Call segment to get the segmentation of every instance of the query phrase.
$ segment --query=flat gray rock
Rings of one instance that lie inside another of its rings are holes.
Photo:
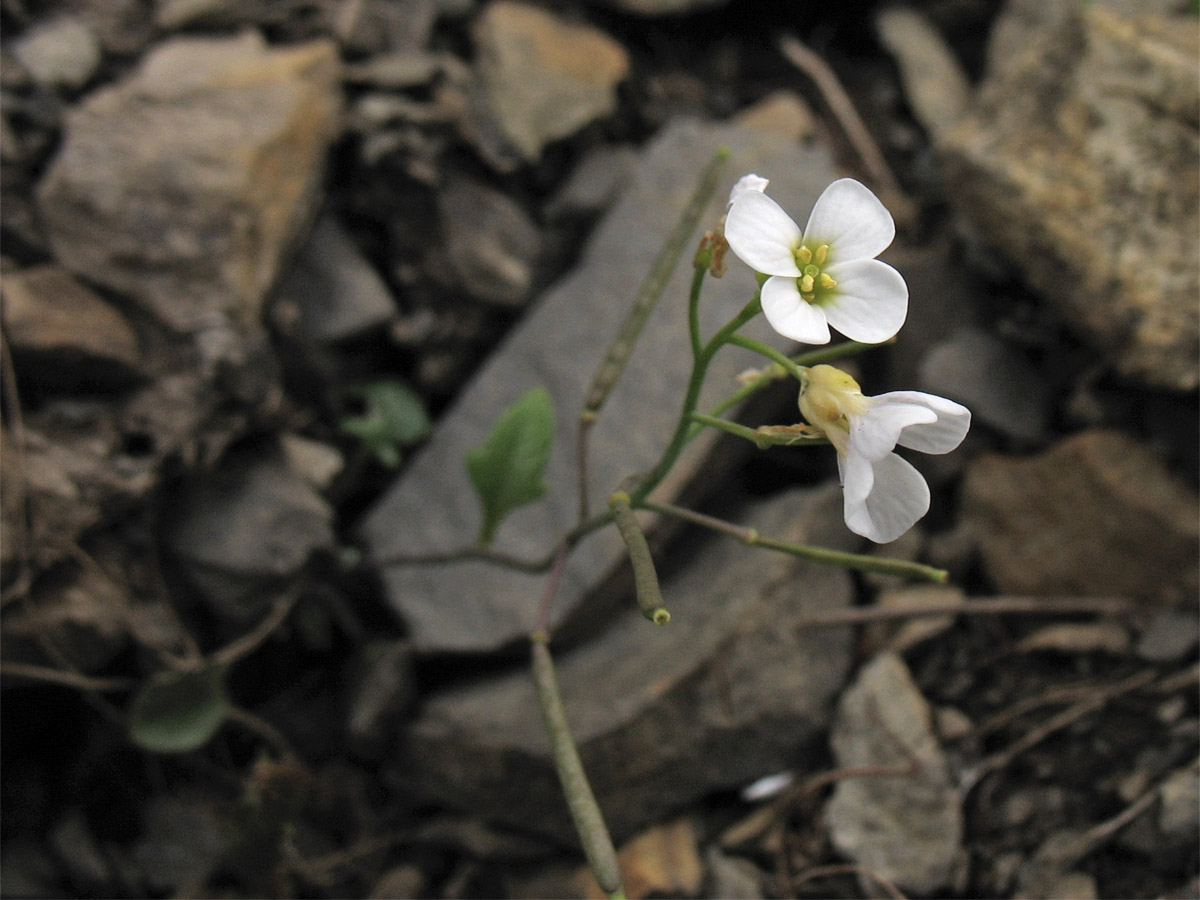
[[[440,422],[432,438],[399,481],[367,515],[362,533],[374,559],[447,552],[472,545],[480,523],[478,503],[463,466],[464,453],[482,442],[500,411],[531,386],[546,385],[556,405],[557,434],[547,473],[548,497],[515,513],[500,529],[495,549],[523,557],[542,558],[576,521],[575,432],[583,397],[607,347],[617,333],[643,277],[717,147],[727,146],[733,154],[700,229],[713,227],[723,213],[729,186],[749,170],[771,178],[770,194],[803,222],[820,191],[838,175],[825,153],[795,146],[770,135],[682,120],[669,127],[646,150],[621,198],[596,228],[575,271],[541,297]],[[606,498],[629,475],[647,470],[658,459],[674,427],[691,364],[685,309],[696,233],[638,343],[625,374],[591,432],[591,493],[593,510],[606,508]],[[388,600],[408,625],[417,651],[492,651],[523,637],[533,626],[546,575],[516,572],[478,561],[432,566],[389,566],[383,571]],[[584,595],[625,559],[624,548],[614,529],[602,529],[578,544],[565,567],[555,609],[561,618],[574,613]],[[749,270],[731,257],[728,273],[720,280],[708,279],[700,305],[703,331],[711,335],[752,297],[755,283]],[[715,357],[700,408],[710,406],[736,388],[735,375],[764,361],[752,353],[728,347]],[[700,471],[715,440],[711,431],[695,440],[657,496],[672,497]],[[787,345],[759,318],[744,331],[780,347]]]
[[[654,627],[639,615],[634,604],[607,630],[582,647],[556,655],[558,679],[567,715],[587,773],[613,836],[617,842],[712,790],[732,788],[795,765],[806,744],[827,725],[832,703],[848,672],[852,642],[848,629],[809,631],[798,627],[807,615],[848,606],[853,596],[852,578],[845,570],[809,563],[781,553],[749,548],[723,535],[705,534],[691,540],[691,563],[662,585],[673,618],[665,627]],[[502,823],[542,832],[568,843],[576,840],[552,765],[527,666],[512,674],[431,697],[404,738],[405,749],[384,765],[391,777],[438,801]],[[841,489],[832,486],[784,494],[749,509],[740,521],[765,536],[855,550],[862,544],[841,522]]]
[[[948,885],[962,841],[963,823],[960,793],[953,783],[944,754],[933,732],[931,710],[901,658],[891,652],[880,654],[862,669],[855,683],[842,696],[830,740],[840,767],[892,767],[915,763],[915,774],[851,777],[840,779],[825,813],[832,839],[840,851],[865,869],[925,897]]]

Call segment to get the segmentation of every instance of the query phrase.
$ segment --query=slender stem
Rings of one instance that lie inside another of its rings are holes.
[[[789,374],[798,380],[803,380],[803,370],[789,357],[772,347],[758,340],[742,335],[734,335],[729,338],[728,343],[750,350],[772,360]]]
[[[585,855],[599,886],[609,898],[621,898],[625,896],[615,850],[601,812],[586,775],[567,721],[546,636],[534,634],[531,638],[531,667],[537,700],[551,747],[554,764],[566,798],[571,817],[582,842]]]
[[[737,538],[747,545],[767,548],[820,563],[858,570],[916,578],[943,584],[948,581],[949,573],[942,569],[903,560],[883,558],[785,542],[763,537],[756,530],[735,525],[717,518],[666,503],[645,501],[642,505],[646,509],[675,517]]]
[[[694,361],[676,429],[666,449],[653,469],[642,480],[630,495],[632,506],[638,506],[645,498],[663,479],[674,464],[691,436],[691,413],[695,411],[708,367],[716,353],[744,325],[762,310],[758,291],[739,313],[717,332],[702,349]]]
[[[831,362],[860,352],[864,350],[885,345],[891,341],[880,344],[867,344],[859,342],[849,341],[799,354],[790,358],[790,362],[797,368],[809,367],[823,363]],[[791,369],[772,366],[723,400],[709,411],[710,415],[717,416],[746,399],[769,384],[785,377]]]
[[[609,501],[618,529],[625,544],[634,572],[636,597],[642,614],[653,623],[663,625],[670,621],[670,615],[664,604],[652,556],[644,534],[631,508],[629,495],[623,491],[617,491],[610,496]]]
[[[698,268],[694,271],[689,296],[688,315],[689,332],[692,350],[693,360],[697,359],[701,355],[703,347],[703,341],[700,328],[699,313],[699,298],[704,279],[708,269]]]
[[[659,300],[688,240],[705,209],[716,186],[721,167],[728,156],[728,151],[720,150],[705,169],[696,188],[654,261],[639,289],[632,306],[622,326],[595,375],[586,396],[581,414],[581,418],[595,418],[624,369],[649,316]]]
[[[693,412],[689,418],[698,425],[713,427],[753,442],[760,449],[765,449],[771,444],[763,442],[759,433],[754,429],[729,420],[700,413]]]

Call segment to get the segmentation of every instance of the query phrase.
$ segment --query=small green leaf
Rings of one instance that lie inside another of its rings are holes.
[[[357,392],[364,398],[365,410],[363,415],[344,418],[340,424],[341,430],[360,439],[366,449],[372,453],[386,466],[394,467],[399,464],[401,457],[400,449],[417,443],[426,437],[432,425],[420,397],[403,382],[392,380],[381,380],[358,387]]]
[[[225,666],[209,666],[196,671],[167,671],[156,674],[139,689],[131,705],[129,727],[132,740],[144,749],[162,753],[182,753],[197,749],[214,736],[230,712],[231,706],[224,684]]]
[[[484,443],[466,454],[466,466],[483,508],[483,517],[478,540],[483,547],[490,544],[499,525],[508,514],[519,507],[539,499],[546,491],[543,475],[548,461],[554,434],[554,410],[548,390],[537,386],[523,394],[500,415]]]

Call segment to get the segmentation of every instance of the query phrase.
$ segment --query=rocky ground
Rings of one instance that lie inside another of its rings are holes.
[[[619,542],[602,531],[571,554],[558,595],[555,644],[567,713],[620,852],[631,897],[1196,897],[1200,892],[1197,541],[1200,136],[1196,9],[1182,2],[928,0],[894,5],[645,0],[527,4],[496,0],[2,0],[2,284],[3,838],[0,889],[4,896],[548,897],[593,895],[556,785],[522,653],[546,575],[471,562],[401,563],[468,545],[479,521],[462,461],[503,406],[534,383],[549,387],[560,421],[546,500],[515,515],[499,534],[500,551],[538,558],[575,516],[574,419],[588,382],[670,228],[718,146],[732,153],[717,194],[748,170],[771,178],[771,194],[802,221],[824,185],[846,174],[872,185],[896,216],[900,235],[885,256],[909,281],[910,318],[896,342],[854,360],[866,393],[921,389],[966,403],[974,426],[958,452],[917,461],[933,487],[933,510],[910,534],[876,552],[949,569],[946,586],[857,574],[759,550],[710,531],[657,524],[650,534],[674,620],[658,630],[635,614]],[[780,539],[866,553],[845,526],[830,453],[700,440],[662,495]],[[658,458],[689,364],[683,270],[674,275],[591,439],[593,503]],[[703,296],[707,330],[746,300],[750,274],[734,260]],[[795,423],[794,387],[744,405],[744,422]],[[730,352],[713,365],[714,397],[724,396],[752,358]]]

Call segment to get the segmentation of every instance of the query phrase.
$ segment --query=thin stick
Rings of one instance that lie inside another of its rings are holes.
[[[1116,615],[1129,612],[1134,608],[1133,602],[1124,598],[1026,597],[997,597],[974,599],[954,606],[931,604],[916,604],[906,607],[868,607],[837,610],[806,617],[797,627],[805,630],[831,627],[848,626],[920,617],[970,615],[996,615],[1007,614],[1030,615],[1057,615],[1087,613],[1101,615]]]
[[[0,662],[0,674],[56,684],[81,690],[101,692],[130,690],[137,686],[136,680],[125,678],[107,678],[88,676],[77,672],[15,662]]]
[[[293,590],[276,600],[272,610],[254,629],[212,654],[211,662],[223,665],[227,665],[250,654],[282,624],[297,602],[298,592]]]
[[[788,61],[807,74],[819,90],[870,177],[882,188],[902,201],[906,196],[842,84],[825,60],[792,35],[784,34],[779,39],[780,50]]]

